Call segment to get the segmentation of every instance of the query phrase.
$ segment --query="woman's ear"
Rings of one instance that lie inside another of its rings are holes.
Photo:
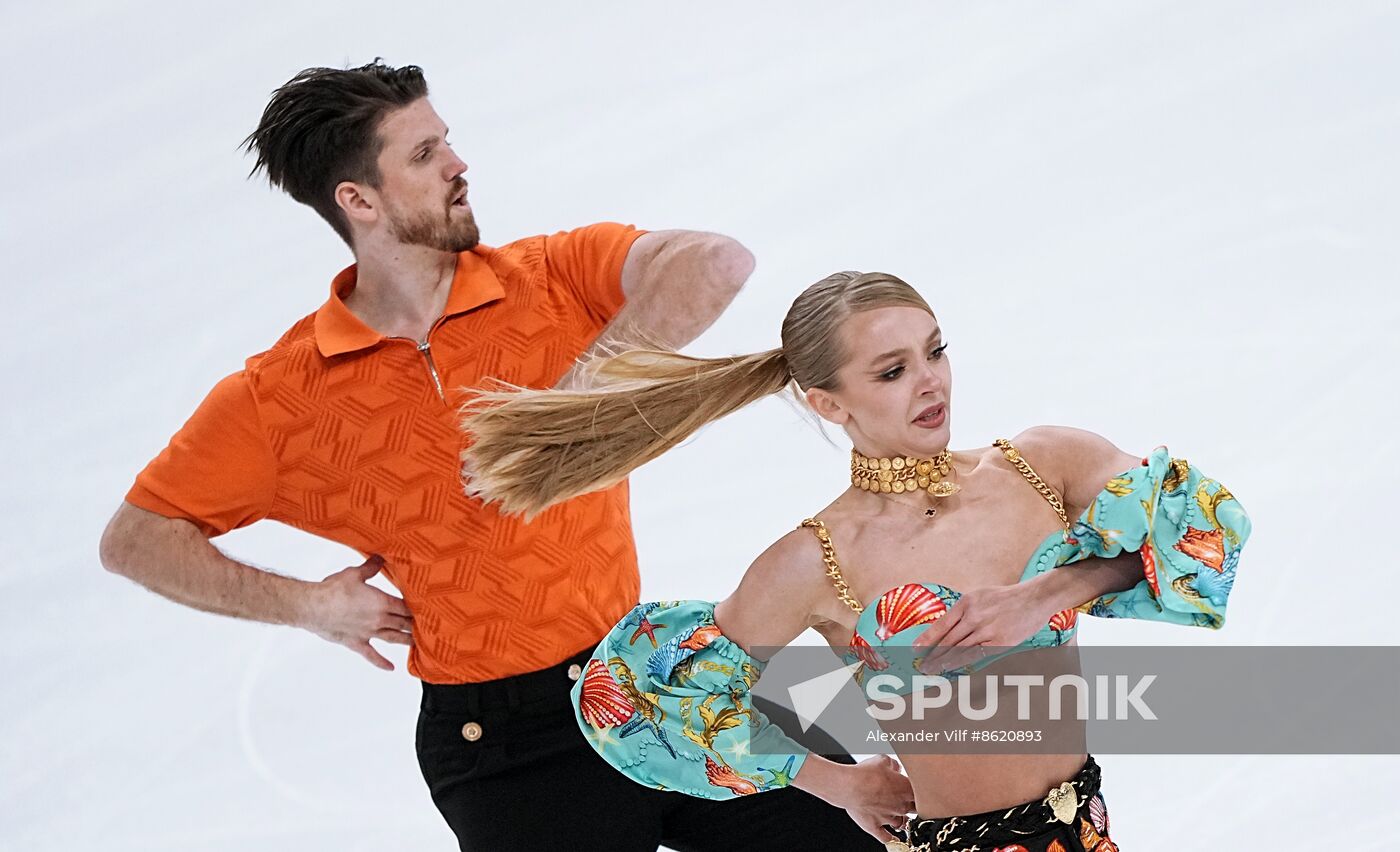
[[[849,419],[849,414],[840,404],[830,392],[819,388],[813,388],[805,391],[805,398],[808,404],[819,417],[838,426],[844,426]]]

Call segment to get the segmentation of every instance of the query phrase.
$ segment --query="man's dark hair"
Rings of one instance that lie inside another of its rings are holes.
[[[353,249],[348,218],[334,200],[334,188],[343,181],[352,181],[378,188],[381,177],[376,162],[384,143],[377,131],[381,119],[389,112],[428,95],[428,88],[421,68],[411,65],[395,68],[376,59],[371,64],[349,69],[317,67],[305,69],[274,91],[257,127],[241,145],[258,157],[249,177],[264,169],[270,183],[317,211]]]

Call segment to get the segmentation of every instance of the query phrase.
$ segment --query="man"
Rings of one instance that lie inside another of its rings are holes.
[[[567,502],[524,524],[464,496],[459,477],[458,408],[489,379],[545,388],[564,380],[581,353],[638,336],[678,347],[695,338],[730,302],[754,267],[750,253],[730,238],[692,231],[647,232],[609,222],[493,248],[480,245],[460,160],[430,102],[421,69],[374,64],[352,69],[308,68],[275,92],[247,145],[272,183],[317,211],[349,245],[356,263],[335,276],[327,302],[218,384],[164,450],[142,471],[102,537],[102,564],[182,604],[235,617],[302,627],[392,670],[369,639],[409,645],[408,671],[424,682],[416,745],[425,781],[463,849],[717,849],[769,848],[799,829],[823,838],[823,848],[877,848],[843,812],[795,788],[732,802],[710,802],[648,789],[625,779],[594,754],[573,721],[567,693],[592,648],[640,597],[626,483]],[[367,559],[315,583],[246,566],[222,554],[208,539],[268,517],[354,548]],[[403,595],[401,600],[366,583],[381,569]]]

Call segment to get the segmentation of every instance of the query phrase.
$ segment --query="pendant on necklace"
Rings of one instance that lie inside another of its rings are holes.
[[[930,507],[924,511],[925,516],[932,518],[936,515],[936,508]]]

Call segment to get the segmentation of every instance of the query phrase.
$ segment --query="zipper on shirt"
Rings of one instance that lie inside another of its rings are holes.
[[[432,357],[429,340],[426,338],[421,342],[416,343],[416,347],[423,355],[435,388],[440,398],[444,403],[446,402],[444,389],[438,372]]]
[[[419,341],[413,338],[404,336],[390,336],[389,339],[403,340],[413,344],[418,351],[423,355],[426,366],[435,389],[440,399],[446,404],[445,390],[439,373],[431,353],[430,343],[431,335],[446,319],[445,315],[439,317],[428,330],[423,339]]]

